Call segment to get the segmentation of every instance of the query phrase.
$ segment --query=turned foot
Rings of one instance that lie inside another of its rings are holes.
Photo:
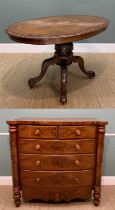
[[[29,79],[28,84],[30,88],[32,88],[36,86],[36,85],[45,75],[49,66],[52,65],[56,64],[55,63],[55,57],[53,57],[48,59],[47,59],[43,61],[41,69],[41,72],[39,76],[32,78]]]
[[[100,202],[101,192],[101,188],[99,187],[94,186],[94,191],[93,198],[94,196],[93,202],[95,206],[99,206]]]
[[[28,81],[28,85],[31,89],[32,88],[36,86],[36,80],[34,78],[30,78]]]
[[[84,61],[82,57],[78,56],[73,56],[72,61],[73,59],[74,64],[75,63],[77,62],[79,66],[81,71],[91,79],[95,77],[95,73],[92,71],[86,71],[84,65]]]
[[[20,187],[18,186],[19,187],[15,187],[13,190],[13,196],[16,208],[17,207],[19,207],[21,203],[21,196],[20,191]]]
[[[20,207],[21,202],[19,201],[15,201],[15,205],[16,207]]]

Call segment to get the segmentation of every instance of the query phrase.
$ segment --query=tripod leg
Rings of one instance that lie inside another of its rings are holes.
[[[81,71],[91,79],[95,77],[95,73],[92,71],[86,71],[84,65],[84,61],[82,57],[78,56],[73,56],[72,60],[75,64],[77,61]]]
[[[36,82],[37,83],[43,78],[46,73],[48,68],[50,65],[54,65],[55,63],[55,58],[54,57],[44,60],[42,64],[40,76],[39,74],[37,77],[31,78],[29,79],[28,84],[30,88],[32,88],[36,86]]]
[[[59,66],[61,66],[61,83],[60,98],[60,102],[63,104],[67,102],[67,64],[63,64]]]

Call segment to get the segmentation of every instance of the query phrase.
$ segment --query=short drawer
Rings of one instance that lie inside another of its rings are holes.
[[[18,130],[18,134],[20,138],[33,138],[37,139],[41,138],[46,139],[56,139],[57,137],[57,127],[55,126],[28,126],[30,125],[25,126],[21,125],[23,126],[20,125]]]
[[[94,126],[59,126],[59,138],[62,139],[70,139],[85,138],[95,138],[96,132],[96,127]]]
[[[94,154],[81,154],[75,155],[77,154],[65,155],[50,155],[46,154],[42,155],[38,154],[34,155],[30,154],[20,154],[19,161],[20,159],[20,166],[22,170],[40,170],[38,171],[47,170],[77,170],[90,169],[94,169],[95,165],[95,158]]]
[[[19,147],[18,145],[19,151],[20,153],[31,154],[40,154],[45,153],[49,154],[52,153],[56,154],[65,153],[94,153],[95,151],[95,141],[94,139],[88,140],[77,140],[77,143],[76,140],[43,140],[45,141],[41,140],[23,139],[19,139],[19,143],[18,141]]]
[[[92,186],[94,181],[94,171],[92,170],[84,170],[82,171],[72,172],[68,171],[64,172],[65,171],[41,171],[43,172],[35,171],[36,172],[30,171],[22,171],[21,176],[21,182],[22,186],[29,187],[27,186],[36,187],[42,187],[47,188],[45,187],[51,188],[53,185],[53,188],[66,187],[66,186],[70,187],[74,186],[78,187],[87,186]]]

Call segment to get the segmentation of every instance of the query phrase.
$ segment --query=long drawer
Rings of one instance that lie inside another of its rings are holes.
[[[68,201],[72,200],[73,199],[83,199],[87,200],[91,197],[92,191],[92,186],[83,187],[79,187],[77,188],[76,186],[72,187],[68,187],[56,188],[54,189],[53,185],[51,188],[37,187],[29,187],[31,186],[25,187],[26,186],[22,187],[22,196],[25,200],[29,200],[38,199],[45,201],[53,201],[58,202],[63,200]]]
[[[89,139],[83,140],[52,140],[43,140],[25,139],[19,139],[19,152],[22,153],[38,154],[47,153],[53,153],[57,154],[62,153],[94,153],[95,151],[95,141],[94,139],[88,140]]]
[[[57,127],[55,126],[36,126],[24,125],[20,125],[18,131],[18,136],[22,138],[30,138],[41,139],[39,138],[43,139],[41,138],[46,139],[56,139],[57,137]]]
[[[96,132],[96,127],[94,126],[59,126],[59,132],[58,134],[60,139],[69,139],[84,138],[95,138]]]
[[[22,170],[43,170],[78,170],[89,169],[93,169],[95,166],[95,158],[94,154],[84,154],[86,155],[81,154],[75,155],[77,154],[63,155],[49,155],[45,154],[41,155],[37,154],[20,154],[19,160],[20,162],[20,166]]]
[[[37,187],[42,187],[47,188],[45,187],[51,188],[53,185],[53,188],[66,187],[66,186],[70,187],[74,186],[78,187],[87,186],[92,186],[94,181],[94,171],[92,170],[82,170],[84,171],[79,171],[75,172],[71,171],[41,171],[43,172],[35,171],[22,171],[21,173],[21,177],[22,183],[21,181],[22,186],[29,187],[31,186],[32,188],[34,187],[39,188]]]

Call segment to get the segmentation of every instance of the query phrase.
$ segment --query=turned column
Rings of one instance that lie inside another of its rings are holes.
[[[102,168],[103,157],[104,141],[105,129],[105,125],[98,125],[97,128],[97,150],[96,165],[95,183],[94,184],[94,192],[93,197],[94,197],[93,201],[95,206],[98,206],[100,202],[101,192],[101,184]]]
[[[13,186],[13,196],[16,207],[19,207],[21,202],[20,186],[19,179],[18,165],[18,161],[17,146],[16,135],[17,137],[17,126],[15,125],[9,125],[10,139],[11,154],[12,166],[12,170]]]

